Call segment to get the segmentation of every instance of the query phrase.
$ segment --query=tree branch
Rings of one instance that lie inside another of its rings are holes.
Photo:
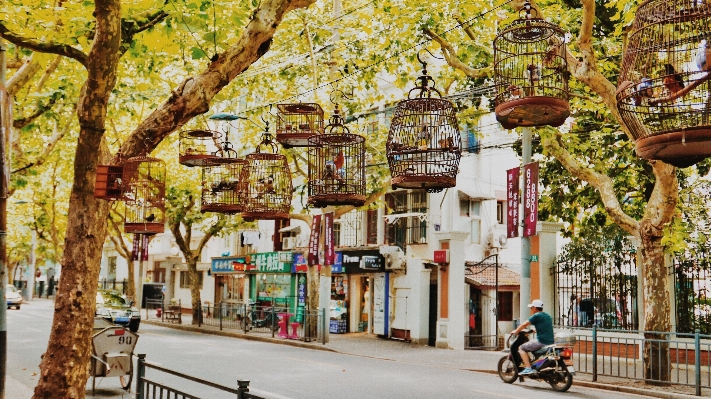
[[[465,25],[463,21],[459,17],[455,17],[454,19],[464,31],[467,36],[468,36],[470,40],[475,41],[476,41],[476,36],[472,30],[470,25]]]
[[[54,94],[46,104],[39,104],[33,113],[27,116],[13,120],[13,127],[16,129],[21,129],[28,125],[37,118],[49,110],[53,108],[57,101],[57,96]]]
[[[30,163],[11,172],[12,173],[19,173],[34,166],[39,166],[43,164],[52,152],[58,143],[69,131],[74,120],[73,118],[69,118],[69,119],[61,131],[55,130],[55,133],[51,139],[44,147],[42,154],[37,157],[34,162]],[[76,103],[71,113],[73,114],[76,109]]]
[[[41,92],[46,82],[49,78],[56,70],[64,57],[57,55],[53,61],[47,69],[40,80],[37,85],[36,91]]]
[[[389,178],[378,190],[372,193],[367,197],[365,202],[362,207],[366,207],[378,200],[381,197],[390,190],[391,183]],[[353,206],[341,206],[336,209],[334,213],[334,220],[339,218],[352,210],[357,209]]]
[[[50,43],[44,43],[22,37],[9,31],[5,25],[0,21],[0,37],[1,37],[19,47],[23,47],[35,51],[43,53],[48,53],[60,55],[74,59],[86,67],[87,65],[87,55],[79,50],[69,45]]]
[[[14,96],[21,88],[25,86],[40,69],[43,65],[32,55],[7,82],[7,91],[10,96]]]
[[[476,69],[470,67],[461,61],[458,57],[455,50],[450,43],[427,27],[423,29],[424,33],[439,44],[446,61],[452,67],[462,72],[470,78],[475,79],[489,76],[491,69],[490,67]]]

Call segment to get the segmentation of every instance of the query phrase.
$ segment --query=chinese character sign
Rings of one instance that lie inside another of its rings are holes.
[[[334,265],[334,260],[335,253],[334,246],[333,226],[334,218],[334,213],[325,213],[324,216],[325,229],[324,238],[324,265]]]
[[[530,163],[525,165],[524,166],[524,191],[523,195],[524,207],[524,216],[523,237],[533,236],[537,233],[538,193],[538,163]]]
[[[507,171],[507,237],[509,238],[518,237],[519,213],[519,177],[520,173],[519,168],[514,168]]]
[[[318,264],[319,254],[318,255],[319,248],[319,244],[321,225],[321,215],[314,215],[311,230],[308,249],[308,265],[314,265]]]

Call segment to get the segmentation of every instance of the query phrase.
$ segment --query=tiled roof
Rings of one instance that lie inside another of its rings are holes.
[[[487,265],[473,266],[466,266],[465,273],[465,279],[467,283],[478,286],[487,287],[496,287],[496,267],[492,264]],[[520,287],[520,274],[503,266],[499,265],[498,276],[498,282],[499,286],[511,286]]]

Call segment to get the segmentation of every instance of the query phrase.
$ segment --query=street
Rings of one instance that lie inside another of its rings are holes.
[[[250,380],[250,392],[268,398],[280,399],[313,398],[517,398],[545,395],[552,397],[595,398],[627,398],[639,396],[589,388],[574,385],[568,393],[557,393],[546,384],[528,380],[524,383],[505,384],[495,375],[464,370],[457,365],[450,366],[437,361],[437,355],[450,355],[454,352],[438,348],[422,352],[400,343],[406,357],[394,360],[383,359],[375,348],[372,356],[354,355],[218,336],[200,334],[151,325],[141,325],[136,353],[145,353],[147,360],[179,372],[234,388],[238,379]],[[46,347],[52,320],[53,301],[40,299],[24,305],[21,310],[8,310],[8,399],[29,399],[38,378],[40,357]],[[135,396],[121,390],[118,377],[97,379],[96,398],[130,398]],[[160,381],[168,381],[191,393],[211,398],[232,396],[195,391],[195,385],[169,378],[153,370],[148,370],[147,376]],[[460,355],[475,357],[480,353],[468,351]],[[91,377],[88,382],[87,397],[91,397]],[[417,353],[428,353],[424,358]]]

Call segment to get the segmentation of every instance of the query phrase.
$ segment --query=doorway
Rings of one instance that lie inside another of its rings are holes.
[[[437,315],[438,293],[437,283],[430,283],[429,310],[429,318],[428,341],[428,346],[435,346],[436,336]]]

